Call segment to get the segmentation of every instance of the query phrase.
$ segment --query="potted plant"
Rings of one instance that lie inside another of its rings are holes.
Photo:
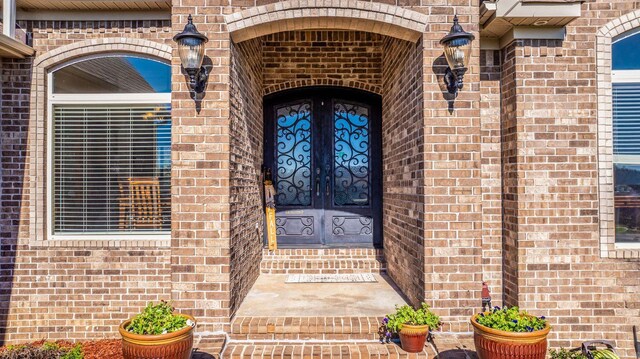
[[[551,328],[544,316],[538,317],[530,315],[524,311],[520,311],[518,307],[495,307],[491,310],[472,316],[471,323],[474,329],[474,342],[479,359],[545,359],[547,351],[547,336]]]
[[[193,343],[193,333],[196,323],[194,317],[184,314],[173,313],[174,309],[168,302],[162,301],[157,304],[149,303],[144,310],[133,318],[122,323],[119,327],[119,331],[122,337],[124,359],[155,359],[159,358],[168,359],[190,359]]]
[[[388,341],[394,333],[398,333],[400,338],[402,349],[408,352],[414,353],[422,351],[424,347],[426,338],[430,330],[435,330],[439,328],[441,324],[439,316],[432,312],[427,304],[423,303],[419,309],[415,309],[408,305],[396,306],[396,313],[387,315],[383,320],[383,325],[386,330],[386,337]]]

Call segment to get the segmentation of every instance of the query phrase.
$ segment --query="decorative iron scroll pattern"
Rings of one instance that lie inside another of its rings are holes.
[[[311,206],[312,196],[311,190],[312,184],[311,171],[312,145],[312,124],[311,101],[306,100],[301,102],[276,108],[276,162],[277,166],[276,175],[276,206]]]
[[[332,222],[332,229],[333,235],[339,236],[342,235],[372,235],[372,217],[333,217]]]
[[[314,217],[310,216],[304,216],[300,217],[276,217],[276,235],[281,236],[312,236],[314,233]]]
[[[369,149],[370,145],[369,132],[369,108],[344,102],[334,102],[334,186],[333,190],[334,204],[338,206],[368,206],[370,201],[370,158]]]

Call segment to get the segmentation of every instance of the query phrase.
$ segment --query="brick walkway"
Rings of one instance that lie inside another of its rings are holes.
[[[267,342],[233,341],[229,342],[221,353],[224,342],[224,337],[196,338],[196,345],[197,350],[192,359],[210,359],[215,358],[230,359],[253,358],[374,358],[424,358],[447,359],[477,359],[474,351],[473,340],[471,336],[460,336],[439,334],[432,343],[428,343],[422,353],[413,354],[405,353],[397,344],[382,344],[374,342],[293,342],[281,341]]]

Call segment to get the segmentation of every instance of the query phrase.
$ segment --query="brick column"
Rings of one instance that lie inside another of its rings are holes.
[[[210,37],[206,47],[204,63],[210,73],[205,93],[196,102],[191,98],[186,77],[181,71],[181,66],[177,51],[174,46],[172,89],[172,115],[173,119],[172,138],[172,228],[171,250],[172,296],[176,307],[194,315],[199,321],[199,331],[228,329],[230,300],[229,281],[229,242],[230,234],[229,209],[229,70],[230,44],[220,7],[208,6],[210,2],[203,0],[192,1],[174,0],[172,10],[172,25],[174,34],[183,30],[188,14],[193,14],[193,22],[201,32]]]
[[[439,40],[450,30],[454,14],[458,14],[461,24],[465,30],[477,34],[478,26],[478,6],[466,6],[438,8],[448,16],[430,15],[429,27],[423,36],[424,55],[424,148],[424,203],[425,300],[444,315],[446,324],[444,331],[470,331],[469,318],[481,306],[480,295],[482,276],[482,195],[480,165],[481,143],[479,67],[479,40],[474,42],[468,71],[464,78],[465,86],[454,100],[447,92],[442,78],[447,66]]]

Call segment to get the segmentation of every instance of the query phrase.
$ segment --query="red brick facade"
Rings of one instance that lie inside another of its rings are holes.
[[[386,271],[413,304],[425,301],[444,317],[446,332],[469,332],[468,317],[480,307],[480,282],[488,281],[496,304],[517,305],[552,319],[552,346],[574,346],[589,338],[615,339],[624,358],[633,355],[631,325],[640,326],[640,249],[603,254],[601,205],[603,200],[599,166],[599,83],[597,34],[608,23],[640,8],[638,2],[597,0],[582,4],[582,17],[567,26],[566,40],[516,40],[500,50],[480,50],[479,40],[475,42],[464,88],[455,100],[446,92],[442,79],[446,67],[440,42],[457,12],[465,29],[477,35],[479,15],[478,1],[404,2],[398,9],[375,2],[344,1],[334,5],[335,30],[324,21],[324,0],[299,1],[296,10],[277,8],[294,2],[173,0],[171,21],[29,21],[20,25],[34,34],[35,59],[2,59],[1,179],[0,342],[16,342],[46,337],[76,339],[114,336],[116,326],[148,301],[171,298],[176,306],[198,317],[202,331],[231,330],[232,317],[261,271],[265,273],[335,273]],[[170,240],[51,241],[46,236],[46,72],[53,66],[86,55],[111,51],[141,53],[172,61],[172,231]],[[359,88],[382,95],[383,209],[384,248],[380,250],[281,250],[273,254],[263,252],[261,170],[263,151],[262,96],[285,89],[313,85],[327,85]],[[208,35],[205,64],[210,71],[206,92],[194,100],[191,96],[171,37],[182,29],[189,13],[200,31]],[[634,19],[626,18],[629,27],[639,25]],[[246,18],[239,11],[254,9]],[[282,19],[290,11],[298,16]]]

